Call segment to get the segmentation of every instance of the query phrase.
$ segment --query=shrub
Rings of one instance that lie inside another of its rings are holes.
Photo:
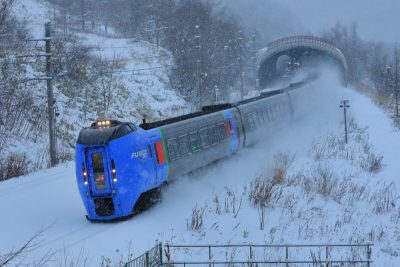
[[[26,153],[11,153],[6,157],[2,159],[0,159],[0,181],[27,174],[29,170],[28,166],[30,163],[29,159],[27,158]]]
[[[187,230],[196,232],[200,232],[203,230],[204,224],[203,220],[204,214],[206,207],[198,208],[197,205],[192,209],[192,214],[190,220],[190,224],[188,219],[187,221]]]

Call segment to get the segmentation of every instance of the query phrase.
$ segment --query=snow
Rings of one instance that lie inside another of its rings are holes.
[[[84,218],[85,212],[76,185],[73,162],[0,183],[0,256],[20,246],[38,231],[45,230],[38,240],[38,248],[22,259],[24,263],[32,264],[48,252],[52,251],[54,261],[61,262],[63,257],[76,261],[79,255],[87,256],[88,266],[100,265],[101,257],[109,257],[114,262],[125,261],[130,257],[139,255],[159,241],[183,244],[233,243],[274,244],[346,243],[374,243],[373,254],[374,266],[399,266],[400,240],[398,225],[400,214],[398,198],[400,188],[397,177],[400,172],[398,157],[400,149],[399,132],[383,111],[373,104],[369,98],[351,89],[343,88],[329,75],[307,88],[306,97],[296,99],[297,104],[308,107],[302,114],[298,114],[298,121],[279,131],[268,129],[265,133],[264,142],[243,150],[231,157],[188,176],[182,177],[164,189],[162,202],[151,209],[127,221],[109,224],[92,224]],[[117,57],[122,59],[126,73],[120,74],[121,82],[126,84],[133,99],[141,99],[140,105],[128,99],[121,103],[135,111],[143,107],[149,108],[159,116],[179,115],[189,109],[184,101],[169,88],[167,75],[173,62],[171,55],[166,51],[146,42],[87,33],[77,33],[84,44],[97,46],[93,54],[109,59]],[[288,168],[287,181],[275,187],[282,194],[266,210],[265,230],[259,230],[259,211],[248,202],[249,183],[256,177],[268,178],[275,167],[277,155],[282,153],[294,156],[293,164]],[[18,0],[15,14],[25,19],[34,37],[43,37],[43,24],[51,15],[51,9],[42,0]],[[338,107],[341,99],[350,99],[349,119],[353,118],[357,125],[350,127],[349,145],[343,145],[342,110]],[[83,124],[77,110],[68,108],[68,99],[57,91],[57,100],[64,118],[71,123]],[[371,144],[371,153],[376,157],[383,156],[383,168],[376,172],[368,172],[362,164],[366,156],[365,149],[366,144]],[[42,137],[43,144],[28,143],[23,140],[13,140],[14,150],[28,149],[31,154],[39,154],[45,150],[46,137]],[[332,192],[323,195],[318,187],[318,172],[332,171]],[[196,231],[188,229],[194,208],[204,210],[204,226]],[[217,211],[218,206],[214,200],[217,195],[222,211]],[[138,113],[130,119],[137,121],[142,119]],[[316,159],[316,151],[322,151],[321,159]],[[308,178],[312,182],[309,189],[305,187]],[[160,69],[144,70],[162,66]],[[223,207],[226,200],[229,207]],[[287,185],[290,178],[293,184]],[[346,193],[341,197],[340,190]]]
[[[46,2],[39,0],[35,1],[27,0],[19,0],[15,1],[15,5],[14,12],[17,17],[22,20],[25,21],[28,28],[33,38],[44,38],[44,26],[46,22],[49,22],[52,17],[51,9]]]
[[[92,224],[84,218],[85,212],[76,187],[73,163],[7,181],[0,184],[0,210],[3,215],[0,224],[0,235],[5,242],[0,242],[0,255],[20,245],[40,229],[46,228],[41,238],[40,247],[26,258],[24,262],[32,262],[51,249],[58,256],[64,249],[71,258],[83,251],[90,264],[98,264],[102,256],[109,257],[115,261],[128,259],[128,254],[139,255],[159,241],[184,244],[232,243],[275,244],[345,243],[358,242],[375,244],[372,255],[375,266],[394,266],[400,263],[397,255],[399,251],[397,218],[399,213],[397,205],[398,185],[397,175],[400,171],[397,159],[399,148],[399,134],[387,116],[366,97],[351,89],[343,89],[328,79],[308,89],[315,94],[311,101],[303,100],[318,111],[277,133],[267,131],[268,140],[254,147],[244,149],[234,156],[169,185],[163,192],[163,201],[153,208],[127,221],[110,224]],[[366,187],[369,196],[352,202],[345,196],[338,202],[330,196],[326,197],[312,190],[306,191],[300,183],[294,186],[279,185],[282,192],[282,197],[266,210],[265,230],[259,230],[259,212],[248,203],[247,191],[251,180],[258,176],[265,176],[274,166],[273,157],[280,153],[286,153],[295,157],[289,174],[312,172],[317,165],[331,169],[339,181]],[[342,112],[338,106],[340,99],[350,99],[349,116],[359,124],[351,132],[348,146],[317,162],[312,151],[313,145],[324,143],[326,136],[335,136],[341,141],[343,128],[341,124]],[[360,167],[358,159],[362,154],[362,146],[359,140],[369,139],[375,154],[383,156],[384,165],[381,171],[371,174]],[[384,188],[393,182],[392,190],[395,207],[386,212],[374,212],[375,202]],[[205,209],[204,227],[198,231],[188,230],[187,224],[195,207]],[[215,195],[221,202],[228,200],[231,205],[226,211],[222,203],[222,212],[216,213]],[[343,159],[344,151],[354,151],[354,160]],[[236,218],[231,210],[233,206],[238,210],[240,197],[242,205]],[[230,189],[237,196],[234,202],[227,194]],[[293,201],[292,212],[285,206],[287,201]]]

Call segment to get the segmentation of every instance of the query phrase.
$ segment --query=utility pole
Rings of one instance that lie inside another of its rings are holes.
[[[243,41],[242,32],[240,29],[239,33],[238,42],[240,57],[239,56],[240,72],[240,84],[241,100],[245,99],[244,98],[244,79],[243,60],[244,62],[243,55]]]
[[[256,60],[257,60],[256,43],[256,33],[253,33],[253,37],[252,35],[253,41],[253,49],[252,54],[254,58],[253,57],[253,62],[254,71],[253,69],[254,81],[254,89],[256,90],[258,89],[257,72]]]
[[[396,118],[399,118],[399,114],[398,99],[398,66],[399,56],[397,44],[396,43],[395,54],[395,96],[396,114]]]
[[[195,37],[194,35],[195,41],[195,49],[197,52],[196,59],[196,63],[197,83],[197,92],[199,104],[199,110],[201,109],[202,105],[202,97],[201,74],[201,47],[200,38],[201,38],[199,25],[195,25]]]
[[[340,106],[340,108],[343,108],[344,114],[344,122],[345,138],[345,144],[349,143],[348,142],[348,138],[347,121],[347,108],[349,108],[350,107],[349,102],[349,100],[342,100]]]
[[[84,33],[85,29],[85,0],[81,0],[81,24],[82,30]]]
[[[215,98],[215,104],[218,104],[218,99],[219,89],[217,85],[214,86]]]
[[[29,80],[42,81],[46,81],[47,85],[47,102],[48,106],[47,111],[48,111],[49,129],[50,158],[50,166],[52,167],[57,164],[56,141],[55,128],[55,115],[59,116],[58,111],[55,114],[55,102],[53,94],[53,88],[52,84],[53,76],[53,72],[51,58],[52,54],[51,43],[52,38],[51,35],[51,23],[47,22],[45,25],[45,38],[28,39],[24,41],[29,42],[34,42],[36,43],[41,42],[45,42],[45,53],[33,54],[28,54],[17,56],[19,58],[44,57],[46,58],[46,77],[37,77],[26,79]]]
[[[48,108],[49,130],[50,156],[50,164],[53,168],[57,163],[56,141],[55,130],[55,122],[54,103],[53,88],[53,84],[52,80],[53,78],[53,74],[51,58],[52,49],[51,48],[51,25],[49,21],[45,25],[45,39],[46,65],[47,87],[47,96]]]

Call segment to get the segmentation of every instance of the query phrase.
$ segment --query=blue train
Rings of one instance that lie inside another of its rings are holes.
[[[293,90],[305,84],[301,82],[282,89],[263,93],[256,97],[235,103],[203,107],[202,111],[151,123],[144,122],[138,126],[132,123],[113,120],[101,120],[94,122],[91,126],[81,130],[76,145],[76,171],[77,183],[83,203],[87,212],[87,218],[92,221],[107,221],[125,218],[135,214],[146,203],[146,198],[168,181],[228,156],[266,136],[264,131],[274,130],[286,122],[292,120],[295,107],[291,100],[298,90]]]

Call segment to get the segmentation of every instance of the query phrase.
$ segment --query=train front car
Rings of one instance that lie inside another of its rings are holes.
[[[77,183],[80,193],[82,199],[87,212],[87,218],[92,221],[107,221],[127,217],[133,213],[133,209],[141,194],[159,186],[162,181],[157,179],[155,158],[151,156],[152,151],[149,145],[147,132],[131,123],[125,123],[113,120],[102,120],[94,123],[89,127],[82,129],[79,135],[76,146],[76,171]]]

